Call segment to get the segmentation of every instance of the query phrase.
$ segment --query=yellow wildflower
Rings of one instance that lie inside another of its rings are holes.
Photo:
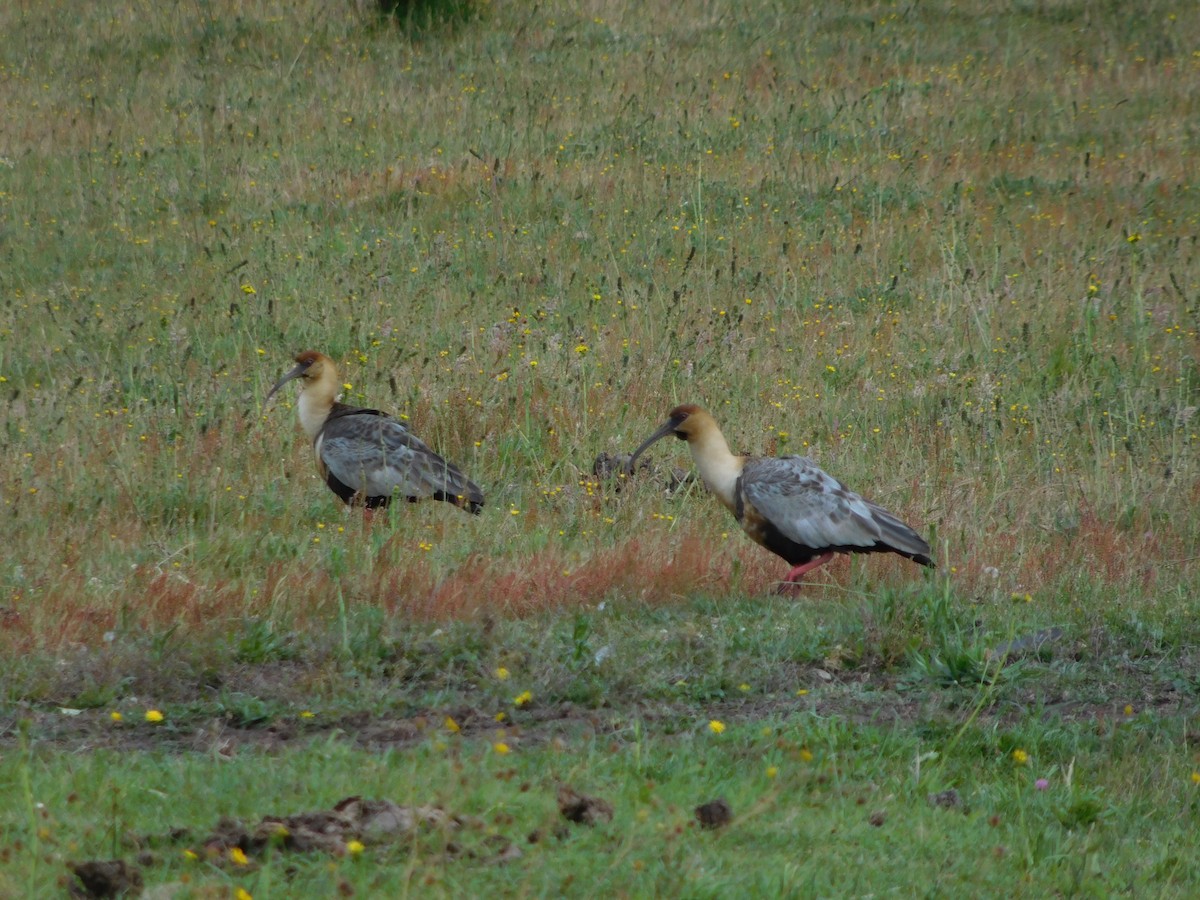
[[[150,709],[145,714],[145,721],[152,723],[158,723],[163,721],[164,717],[162,712],[156,709]]]
[[[708,727],[711,732],[718,735],[723,733],[726,729],[726,725],[720,721],[715,719],[708,722]]]

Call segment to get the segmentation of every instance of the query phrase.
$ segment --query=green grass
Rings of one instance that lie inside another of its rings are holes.
[[[361,895],[496,888],[482,840],[554,827],[558,780],[613,802],[614,822],[530,846],[504,869],[505,891],[645,894],[1089,893],[1195,894],[1197,651],[1200,271],[1194,106],[1200,12],[1185,4],[730,4],[428,4],[389,19],[368,3],[26,4],[0,9],[0,449],[5,536],[0,568],[0,767],[16,801],[0,818],[0,893],[43,895],[66,877],[65,860],[138,855],[133,836],[327,806],[350,793],[442,806],[483,821],[470,858],[448,858],[445,834],[367,849],[359,859],[254,859],[251,873],[184,863],[177,841],[143,868],[150,887],[189,877],[197,896],[331,894],[343,878]],[[669,467],[690,465],[674,441],[656,446],[654,476],[622,487],[592,474],[598,453],[630,452],[679,401],[706,404],[738,451],[805,454],[932,537],[937,574],[880,557],[826,566],[792,599],[770,594],[784,564],[750,543],[699,485],[665,492]],[[319,484],[288,393],[262,403],[297,351],[313,347],[339,361],[349,401],[391,410],[483,486],[489,504],[477,520],[442,505],[403,506],[368,528]],[[693,806],[721,793],[738,817],[719,834],[689,827]],[[1053,629],[1049,645],[1001,664],[997,649]],[[954,786],[966,807],[932,809],[925,795]],[[500,759],[491,748],[501,726],[513,751]]]
[[[1120,723],[1100,734],[1080,728],[995,728],[972,732],[945,758],[930,748],[942,737],[800,713],[785,720],[766,718],[715,733],[702,721],[665,738],[636,722],[604,734],[572,734],[499,753],[491,743],[465,742],[433,722],[415,746],[366,752],[329,739],[289,753],[169,754],[153,751],[131,757],[101,751],[83,757],[68,771],[22,752],[7,753],[0,776],[37,802],[28,819],[7,823],[3,837],[25,864],[30,888],[46,877],[40,858],[94,846],[113,856],[139,854],[164,881],[243,887],[255,896],[278,894],[332,895],[346,882],[357,894],[396,896],[412,890],[460,895],[489,889],[498,877],[496,856],[512,845],[522,853],[503,870],[506,893],[590,895],[601,892],[668,896],[860,894],[876,888],[884,870],[891,883],[938,894],[968,891],[1036,896],[1048,893],[1182,893],[1196,878],[1195,791],[1183,791],[1137,759],[1178,760],[1177,736],[1145,720]],[[361,857],[265,850],[240,867],[221,852],[210,857],[204,846],[224,815],[252,826],[265,816],[324,809],[355,793],[412,806],[434,805],[461,819],[463,825],[369,839]],[[612,823],[566,825],[553,799],[560,783],[603,798],[616,809]],[[699,829],[693,809],[721,796],[736,816],[725,829]],[[957,795],[942,807],[930,797],[951,788]],[[21,893],[16,871],[9,870],[6,891]],[[1028,746],[1031,759],[1022,766],[1011,754]]]

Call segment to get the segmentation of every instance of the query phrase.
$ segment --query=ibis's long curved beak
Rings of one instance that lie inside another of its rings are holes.
[[[267,397],[264,403],[270,400],[275,393],[288,382],[303,375],[309,366],[302,363],[297,365],[283,376],[272,388]]]
[[[627,462],[625,469],[626,476],[633,476],[637,460],[646,449],[659,440],[672,434],[679,425],[679,420],[673,418],[665,422],[637,448]]]

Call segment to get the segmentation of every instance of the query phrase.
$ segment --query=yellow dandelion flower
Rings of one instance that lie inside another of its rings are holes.
[[[192,850],[185,848],[182,852],[183,857],[188,861],[195,861],[199,859],[199,855]]]
[[[510,753],[510,748],[504,741],[498,741],[493,744],[493,749],[497,754],[504,755]]]
[[[461,730],[459,725],[451,716],[446,716],[443,723],[446,730],[452,733],[457,733]]]
[[[714,719],[709,721],[708,726],[710,732],[720,735],[726,730],[726,725],[719,720]]]
[[[235,891],[235,900],[253,900],[252,895],[248,891],[240,887]]]
[[[1193,771],[1191,774],[1191,781],[1195,784],[1200,785],[1200,771]]]
[[[1012,751],[1012,760],[1018,765],[1024,765],[1028,763],[1029,759],[1029,754],[1024,750],[1019,748]]]
[[[118,711],[114,710],[115,711],[110,712],[110,718],[112,722],[117,723],[121,722],[123,718],[122,714]]]
[[[805,762],[811,762],[813,759],[813,755],[810,750],[806,748],[802,748],[799,752],[799,757]]]
[[[769,779],[774,779],[778,774],[778,768],[772,765],[767,767],[765,775]]]
[[[357,840],[352,840],[347,843],[345,848],[347,853],[353,856],[357,856],[363,852],[365,848],[364,844]]]
[[[519,707],[528,704],[532,699],[532,693],[527,690],[516,696],[513,700],[514,705]]]
[[[151,709],[145,712],[145,721],[152,723],[159,723],[163,721],[164,717],[163,713],[156,709]]]
[[[495,672],[496,677],[500,680],[506,680],[510,677],[510,673],[508,669],[502,666],[496,669]]]
[[[796,691],[796,696],[804,696],[810,693],[808,689],[801,688]]]
[[[248,295],[252,295],[256,294],[256,290],[252,285],[247,283],[242,285],[241,289],[244,293]]]
[[[229,857],[232,862],[237,865],[242,866],[248,865],[249,861],[244,851],[239,847],[236,846],[229,849]]]
[[[738,690],[744,693],[748,692],[752,689],[748,683],[742,683],[738,685]]]
[[[1126,704],[1123,711],[1125,716],[1132,716],[1134,713],[1134,707],[1130,704]]]
[[[315,713],[308,710],[304,710],[299,713],[300,718],[305,719],[311,719],[315,717]]]

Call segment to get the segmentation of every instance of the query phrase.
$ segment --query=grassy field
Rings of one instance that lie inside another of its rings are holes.
[[[728,3],[481,2],[450,21],[396,24],[348,1],[128,3],[13,3],[0,6],[0,489],[5,523],[0,568],[0,780],[12,800],[0,814],[0,896],[51,896],[83,860],[125,859],[155,897],[509,895],[1195,895],[1200,892],[1200,515],[1200,177],[1200,7],[1178,3]],[[668,488],[690,461],[677,441],[655,446],[652,472],[627,484],[595,474],[597,456],[630,451],[682,401],[708,406],[738,451],[803,454],[916,526],[935,545],[936,573],[895,558],[842,559],[813,573],[793,598],[771,593],[787,565],[750,542],[699,483]],[[309,347],[340,363],[347,401],[391,410],[483,487],[488,504],[478,518],[441,504],[401,505],[367,525],[320,484],[288,390],[265,405],[268,388]],[[412,827],[347,827],[315,850],[288,838],[251,839],[262,818],[328,811],[351,795],[424,811]],[[611,804],[611,820],[569,823],[556,800],[564,785]],[[733,821],[705,829],[694,808],[722,797]]]

